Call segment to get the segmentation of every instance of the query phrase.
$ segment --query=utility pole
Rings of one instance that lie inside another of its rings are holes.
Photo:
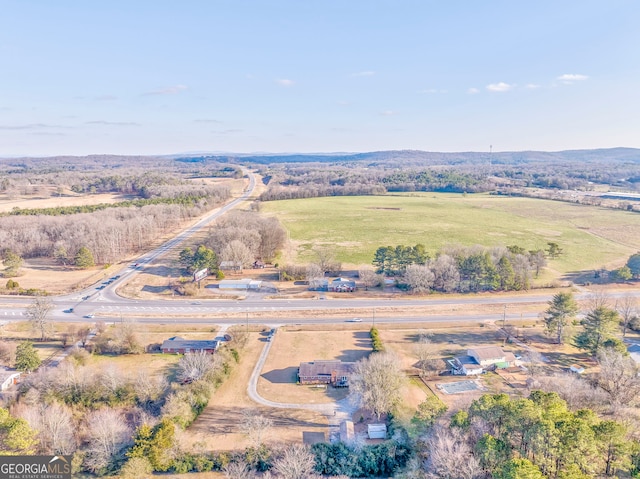
[[[375,306],[373,309],[372,320],[373,324],[372,327],[375,328]]]
[[[505,303],[504,307],[503,316],[503,329],[505,329],[506,321],[506,314],[507,306]]]
[[[244,313],[246,313],[246,329],[247,335],[249,332],[249,314],[248,310]]]

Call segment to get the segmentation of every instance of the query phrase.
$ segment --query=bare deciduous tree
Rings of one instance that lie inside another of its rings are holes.
[[[134,390],[139,402],[143,405],[158,401],[165,393],[168,387],[168,381],[162,376],[151,376],[144,372],[140,371],[138,374],[136,379],[133,384]]]
[[[53,309],[53,303],[47,296],[36,296],[31,304],[27,308],[26,315],[33,329],[41,334],[41,340],[43,341],[53,332],[53,325],[49,316],[50,311]]]
[[[275,257],[277,252],[283,245],[286,239],[286,233],[277,218],[262,218],[260,222],[259,229],[260,236],[261,238],[258,257],[259,256],[265,261],[270,261]]]
[[[377,274],[373,269],[364,269],[358,271],[358,275],[361,282],[365,287],[365,290],[368,290],[370,288],[379,286],[383,280],[382,276]]]
[[[125,385],[127,381],[122,372],[115,364],[108,364],[101,369],[96,376],[96,380],[100,387],[102,389],[109,395],[113,395],[117,393],[117,391]]]
[[[473,455],[470,447],[462,432],[456,428],[452,429],[441,426],[436,426],[427,441],[429,453],[428,459],[425,467],[428,472],[428,477],[435,479],[474,479],[482,476],[482,470],[478,461]]]
[[[434,274],[434,281],[433,288],[439,291],[450,292],[457,290],[460,281],[460,273],[455,258],[447,254],[440,254],[436,259],[429,262],[429,264]]]
[[[255,473],[249,468],[245,462],[238,461],[234,461],[227,464],[223,469],[224,474],[227,479],[251,479],[255,477]]]
[[[360,395],[361,406],[370,409],[379,419],[381,414],[392,412],[402,399],[402,391],[406,378],[401,366],[400,359],[394,354],[386,352],[372,354],[356,364],[354,376],[351,382],[351,389]]]
[[[0,364],[7,366],[7,367],[15,363],[16,344],[13,342],[4,341],[0,341]]]
[[[219,255],[221,261],[231,262],[237,265],[241,269],[251,264],[254,260],[254,255],[251,250],[247,247],[245,243],[239,240],[232,240],[223,247]]]
[[[616,309],[620,315],[622,322],[622,333],[624,339],[632,321],[638,316],[638,306],[637,299],[633,296],[629,294],[625,294],[624,296],[616,301]]]
[[[178,367],[177,377],[180,382],[185,383],[193,382],[203,378],[210,371],[215,367],[214,355],[209,354],[203,350],[198,352],[188,352],[179,360]]]
[[[108,408],[103,408],[89,414],[86,423],[88,441],[87,454],[85,457],[85,465],[90,471],[97,472],[108,465],[114,455],[127,446],[131,439],[132,435],[132,431],[126,423],[124,418],[119,411]]]
[[[611,307],[611,298],[608,292],[604,290],[596,290],[591,292],[587,298],[587,310],[592,311],[602,307],[609,308]]]
[[[138,354],[143,352],[143,348],[139,340],[137,330],[137,323],[134,319],[128,318],[121,318],[121,320],[114,325],[112,341],[109,344],[111,351],[117,354]]]
[[[422,371],[421,374],[430,375],[438,371],[441,361],[437,357],[437,348],[431,340],[431,334],[425,330],[418,331],[417,341],[414,345],[413,350],[414,354],[418,361],[416,366]]]
[[[407,266],[403,277],[404,281],[409,287],[412,293],[422,293],[429,292],[433,286],[435,277],[434,274],[428,266],[416,264],[412,264]]]
[[[253,447],[259,447],[263,442],[265,437],[273,425],[273,420],[270,418],[260,414],[257,410],[249,409],[245,409],[242,413],[242,420],[240,424],[240,430],[247,435]]]
[[[324,278],[324,274],[320,266],[316,263],[308,263],[306,270],[306,279],[309,283],[310,287],[315,288],[313,287],[318,287],[318,282]]]
[[[294,444],[285,448],[273,462],[273,471],[280,477],[284,479],[308,479],[315,476],[314,472],[315,458],[307,446],[298,444]]]
[[[34,429],[38,432],[38,437],[40,444],[40,451],[44,454],[61,454],[65,455],[74,453],[77,446],[75,434],[75,429],[70,408],[56,402],[46,405],[42,404],[30,406],[26,406],[20,414],[29,424]]]
[[[635,405],[640,397],[640,369],[632,358],[625,356],[621,353],[610,348],[603,348],[598,355],[598,361],[600,364],[601,370],[596,379],[598,385],[608,394],[611,401],[614,405]]]
[[[323,277],[327,272],[338,274],[341,268],[341,264],[336,260],[335,253],[335,249],[331,247],[323,246],[317,246],[312,249],[316,256],[316,263],[319,267],[322,272]]]

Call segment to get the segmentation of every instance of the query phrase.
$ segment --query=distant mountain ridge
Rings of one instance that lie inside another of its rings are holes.
[[[106,161],[110,162],[125,159],[140,159],[157,158],[187,162],[213,161],[264,164],[287,163],[340,163],[361,162],[373,164],[380,164],[388,162],[399,163],[421,163],[433,165],[442,164],[472,163],[485,164],[489,163],[500,164],[513,164],[539,162],[604,162],[608,161],[640,163],[640,148],[615,147],[611,148],[553,151],[538,151],[478,152],[436,152],[417,150],[390,150],[354,153],[345,152],[327,153],[244,153],[209,152],[195,152],[167,155],[122,155],[100,154],[79,156],[61,155],[46,157],[0,157],[0,161],[15,162],[21,160],[34,160],[40,163],[47,161],[72,161],[76,159],[88,159],[94,162]]]
[[[318,163],[359,162],[382,163],[389,161],[400,161],[405,160],[409,162],[421,161],[433,164],[443,163],[450,164],[458,162],[471,163],[485,163],[490,162],[511,164],[516,163],[555,161],[576,162],[574,161],[589,162],[593,161],[600,162],[610,160],[617,161],[640,162],[640,149],[620,147],[603,149],[569,150],[552,152],[540,151],[490,152],[432,152],[417,150],[394,150],[357,153],[315,153],[311,154],[297,153],[263,154],[242,154],[186,155],[175,158],[179,161],[202,161],[206,160],[227,161],[234,161],[263,164],[284,163]]]

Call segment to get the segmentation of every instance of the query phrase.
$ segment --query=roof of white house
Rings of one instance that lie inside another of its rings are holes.
[[[486,347],[469,349],[468,352],[469,355],[475,354],[476,357],[480,360],[489,360],[500,359],[505,358],[505,352],[499,347]]]

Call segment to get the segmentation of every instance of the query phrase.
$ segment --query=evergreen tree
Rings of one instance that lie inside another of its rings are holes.
[[[0,455],[31,455],[35,454],[38,442],[37,437],[37,432],[31,428],[25,420],[11,416],[8,409],[0,408]]]
[[[17,345],[16,352],[15,368],[21,371],[31,372],[41,365],[41,361],[33,345],[30,341],[25,341]]]
[[[544,320],[548,334],[556,334],[556,340],[558,344],[563,344],[566,326],[569,322],[578,312],[578,306],[571,292],[562,292],[556,294],[549,303],[549,307],[545,312]]]
[[[4,254],[3,264],[6,268],[4,273],[5,277],[17,276],[19,270],[23,263],[23,258],[17,254],[10,250],[6,250]]]
[[[630,256],[626,264],[626,265],[630,270],[634,278],[636,278],[640,277],[640,253],[636,253],[636,254]]]
[[[582,323],[584,330],[576,336],[575,340],[576,346],[589,352],[595,356],[608,340],[614,338],[616,329],[620,321],[618,312],[605,306],[599,306],[587,314]]]
[[[83,246],[78,251],[75,256],[74,261],[76,266],[82,269],[86,269],[94,266],[95,264],[93,254],[88,248]]]
[[[515,276],[514,270],[510,259],[506,255],[501,257],[496,268],[499,277],[500,287],[501,290],[509,290],[513,289]]]

